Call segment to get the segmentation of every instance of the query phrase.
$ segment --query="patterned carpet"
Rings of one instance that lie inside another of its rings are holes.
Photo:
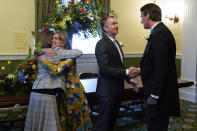
[[[147,131],[146,126],[146,120],[140,106],[136,105],[137,106],[128,106],[129,110],[124,109],[126,108],[121,108],[120,118],[118,118],[117,122],[116,127],[113,131]],[[197,131],[197,103],[193,103],[181,100],[180,102],[181,104],[181,117],[175,118],[170,118],[169,131]],[[27,108],[21,108],[23,109],[3,110],[5,111],[0,110],[0,131],[23,131],[25,115],[26,115]],[[94,124],[96,122],[97,116],[93,114],[92,119]],[[1,122],[6,120],[12,120],[12,123],[8,122]],[[23,121],[18,121],[17,123],[16,118]]]
[[[181,106],[181,117],[172,117],[170,118],[169,131],[197,131],[197,103],[194,103],[181,100],[180,102]],[[147,131],[146,126],[146,120],[144,116],[145,115],[138,111],[141,109],[139,105],[138,107],[132,107],[135,109],[132,109],[137,111],[131,113],[134,114],[126,117],[120,118],[119,117],[115,131]]]

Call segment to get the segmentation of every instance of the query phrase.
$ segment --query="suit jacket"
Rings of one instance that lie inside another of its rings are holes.
[[[97,85],[96,94],[102,96],[110,96],[119,95],[123,89],[124,87],[124,79],[128,79],[126,75],[126,71],[124,66],[121,60],[121,58],[119,54],[119,52],[114,44],[107,35],[103,35],[103,39],[99,40],[96,46],[95,53],[96,56],[99,69],[99,72]],[[121,49],[119,45],[119,47],[123,56],[122,50]]]
[[[158,105],[158,109],[161,115],[162,114],[176,116],[180,114],[179,94],[178,92],[177,81],[176,66],[175,62],[176,54],[176,47],[175,40],[170,30],[161,22],[151,31],[151,34],[143,56],[141,60],[140,66],[141,70],[141,76],[145,94],[145,99],[147,99],[151,94],[159,96]]]
[[[47,68],[43,67],[41,62],[39,60],[38,67],[38,74],[37,78],[34,82],[32,89],[45,89],[62,88],[64,90],[66,90],[65,85],[65,78],[64,74],[61,74],[57,76],[52,76]],[[62,59],[73,58],[83,55],[81,51],[77,49],[69,50],[62,49],[58,47],[54,49],[56,56],[54,57],[47,57],[46,55],[46,58],[48,61],[55,62],[57,65]]]

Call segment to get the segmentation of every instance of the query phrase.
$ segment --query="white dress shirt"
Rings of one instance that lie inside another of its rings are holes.
[[[119,53],[122,63],[123,63],[123,55],[120,50],[120,49],[116,40],[109,36],[108,36],[112,42],[113,42],[117,49]],[[130,74],[129,73],[128,69],[126,69],[126,75]]]
[[[117,42],[117,41],[109,36],[108,36],[112,41],[116,47],[119,53],[122,63],[123,63],[123,57],[121,51]]]

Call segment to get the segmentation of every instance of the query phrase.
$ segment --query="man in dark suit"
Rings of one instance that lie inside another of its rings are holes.
[[[112,131],[114,126],[119,109],[120,103],[120,95],[124,87],[124,79],[127,79],[129,81],[130,78],[128,77],[129,73],[132,78],[136,75],[137,71],[136,69],[132,67],[128,69],[125,69],[123,62],[123,53],[118,42],[115,38],[116,34],[118,34],[118,23],[114,16],[109,16],[101,20],[101,27],[103,30],[103,36],[101,40],[99,40],[96,46],[95,53],[96,56],[99,69],[99,73],[97,87],[96,93],[98,102],[99,104],[99,117],[97,122],[96,129],[98,131]]]
[[[155,4],[151,3],[145,5],[140,9],[141,13],[141,22],[145,29],[150,29],[151,33],[140,64],[142,82],[143,84],[145,96],[145,110],[147,118],[147,125],[149,131],[167,131],[169,122],[169,116],[179,116],[180,114],[179,94],[178,92],[177,81],[176,66],[175,62],[176,52],[176,47],[175,40],[171,32],[161,21],[161,11],[160,7]]]

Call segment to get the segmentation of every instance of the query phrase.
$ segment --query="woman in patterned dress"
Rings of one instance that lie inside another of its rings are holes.
[[[65,99],[61,101],[60,100],[58,104],[59,108],[59,115],[62,131],[91,131],[93,130],[89,112],[89,108],[88,106],[84,88],[76,74],[76,61],[74,57],[71,61],[71,59],[64,60],[57,64],[50,62],[43,56],[42,58],[41,56],[42,65],[49,69],[52,74],[54,75],[58,75],[64,73],[65,77],[66,92],[63,93]],[[52,41],[54,45],[58,46],[57,42],[57,38],[62,34],[57,32],[54,36]]]

